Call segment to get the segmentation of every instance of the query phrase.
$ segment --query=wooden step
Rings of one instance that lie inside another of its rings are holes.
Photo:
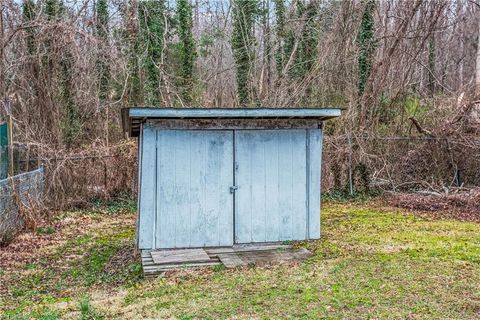
[[[246,263],[235,253],[221,253],[217,255],[219,256],[218,257],[223,264],[224,264],[226,268],[234,268],[239,266],[246,265]]]
[[[141,256],[144,273],[147,278],[160,276],[164,276],[166,271],[188,268],[194,268],[212,266],[223,264],[227,268],[233,268],[253,264],[261,264],[278,263],[292,261],[301,261],[309,257],[311,254],[306,248],[293,249],[290,245],[270,244],[247,244],[243,245],[236,245],[232,247],[222,247],[201,249],[179,249],[157,250],[152,251],[143,250]]]
[[[180,250],[172,250],[152,251],[151,254],[153,261],[157,264],[180,264],[192,262],[200,263],[203,262],[208,262],[211,260],[207,253],[206,253],[204,249],[182,249]]]

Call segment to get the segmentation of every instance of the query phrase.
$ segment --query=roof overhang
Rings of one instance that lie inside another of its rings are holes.
[[[141,124],[148,119],[250,119],[290,119],[294,118],[305,119],[316,119],[322,121],[341,116],[341,108],[162,108],[142,107],[122,108],[122,117],[124,132],[131,137],[135,137],[139,135]]]

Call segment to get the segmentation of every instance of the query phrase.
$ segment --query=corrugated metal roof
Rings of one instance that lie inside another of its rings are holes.
[[[311,118],[317,119],[321,121],[341,116],[341,108],[164,108],[142,107],[123,108],[122,112],[124,131],[131,136],[137,136],[139,132],[141,123],[148,119],[234,119],[255,118],[259,119],[266,118],[272,119]]]

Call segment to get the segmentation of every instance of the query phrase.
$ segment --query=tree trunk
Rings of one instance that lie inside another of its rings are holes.
[[[477,47],[476,58],[475,79],[475,85],[476,94],[480,96],[480,9],[477,9],[477,14],[476,12],[477,20],[477,31],[478,29],[477,38]]]
[[[2,4],[0,8],[0,101],[1,99],[2,101],[5,96],[5,78],[4,57],[4,35],[3,14],[3,1]]]

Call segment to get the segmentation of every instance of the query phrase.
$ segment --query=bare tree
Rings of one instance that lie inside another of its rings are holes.
[[[477,30],[477,42],[476,63],[476,69],[475,73],[476,85],[476,91],[477,95],[480,95],[480,9],[477,8],[476,12]]]
[[[248,57],[247,76],[247,96],[251,103],[262,107],[333,106],[346,107],[342,118],[328,125],[326,131],[341,136],[347,131],[355,144],[355,132],[368,137],[379,135],[423,135],[427,131],[439,136],[471,137],[479,132],[473,124],[476,97],[480,94],[480,11],[478,0],[399,1],[395,0],[377,1],[371,15],[374,23],[372,30],[375,48],[370,54],[371,69],[359,96],[359,56],[358,35],[365,6],[363,1],[311,0],[262,0],[249,14],[247,42],[239,35],[235,51]],[[48,15],[43,1],[37,1],[32,14],[24,15],[22,1],[3,0],[1,4],[0,27],[0,97],[11,97],[16,129],[15,142],[44,150],[45,155],[82,153],[94,146],[100,150],[109,150],[122,141],[120,108],[143,104],[148,93],[152,104],[160,106],[181,106],[184,101],[178,53],[180,45],[173,8],[174,0],[166,0],[161,22],[158,16],[152,17],[155,23],[139,23],[139,0],[102,0],[104,14],[108,13],[108,19],[97,20],[94,0],[64,1],[59,14],[54,17]],[[190,0],[194,5],[193,38],[198,57],[192,64],[189,91],[192,105],[204,107],[239,107],[237,75],[238,70],[232,45],[233,16],[232,1]],[[146,42],[156,31],[156,38],[149,43],[161,47],[161,58]],[[374,156],[381,157],[381,150],[368,149]],[[368,152],[362,152],[361,160],[369,159]],[[418,130],[409,118],[413,118],[422,130]],[[340,157],[342,150],[337,144],[338,155],[333,157]],[[153,24],[162,26],[153,31]],[[109,80],[100,86],[100,79]],[[72,139],[63,139],[68,132]],[[449,119],[460,119],[452,124]]]

